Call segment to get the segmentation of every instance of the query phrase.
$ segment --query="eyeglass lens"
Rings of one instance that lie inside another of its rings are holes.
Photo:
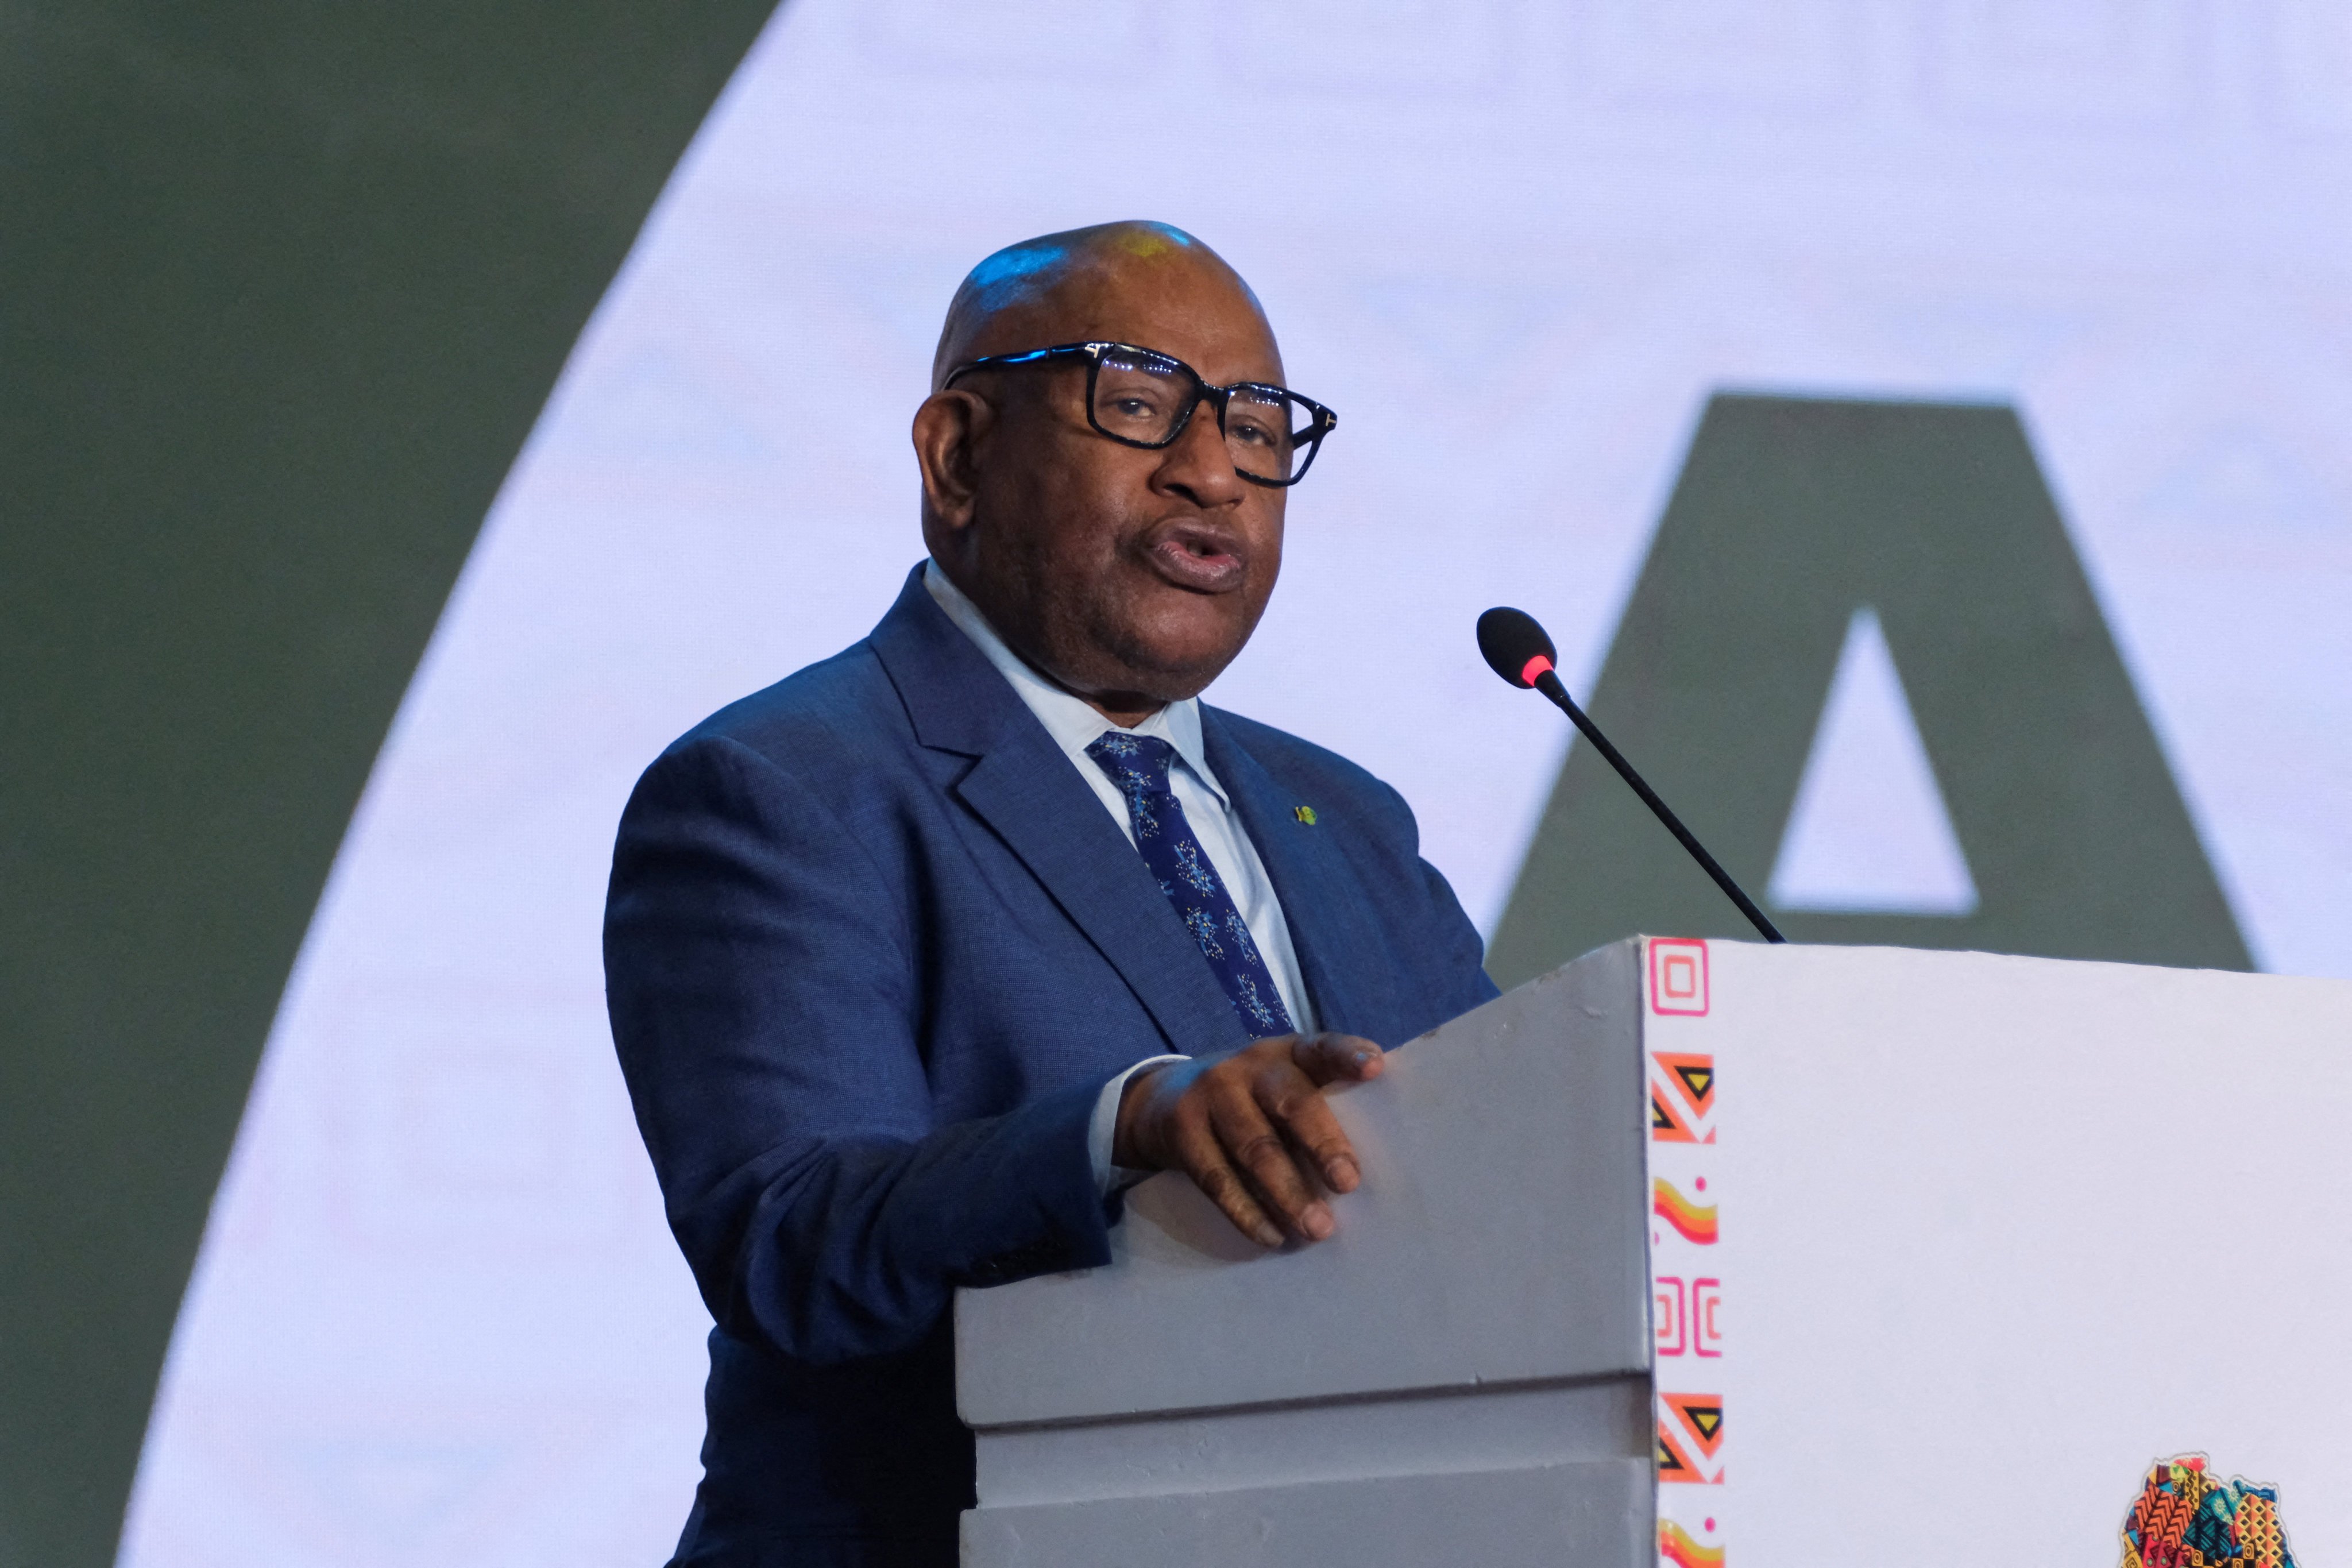
[[[1181,363],[1155,354],[1112,350],[1102,354],[1095,380],[1093,417],[1107,433],[1150,447],[1169,441],[1194,405],[1201,383]],[[1313,421],[1311,410],[1281,388],[1244,383],[1234,389],[1227,402],[1224,421],[1225,443],[1236,470],[1257,478],[1286,481],[1307,454]]]

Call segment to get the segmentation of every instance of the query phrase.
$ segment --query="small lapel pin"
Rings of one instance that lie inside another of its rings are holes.
[[[1294,816],[1299,823],[1311,826],[1316,825],[1318,819],[1316,811],[1310,806],[1302,805],[1294,807]]]

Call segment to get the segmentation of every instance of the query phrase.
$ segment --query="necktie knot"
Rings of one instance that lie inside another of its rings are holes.
[[[1160,837],[1165,819],[1174,814],[1175,802],[1168,780],[1175,749],[1165,740],[1113,731],[1104,733],[1087,746],[1087,752],[1123,795],[1138,841]]]
[[[1097,737],[1085,751],[1123,795],[1138,850],[1186,930],[1192,937],[1253,1037],[1286,1033],[1292,1027],[1286,1008],[1244,920],[1189,823],[1169,780],[1175,748],[1164,739],[1113,731]]]
[[[1087,747],[1087,754],[1116,781],[1133,773],[1156,785],[1165,783],[1175,754],[1173,746],[1164,739],[1114,731],[1105,732]]]

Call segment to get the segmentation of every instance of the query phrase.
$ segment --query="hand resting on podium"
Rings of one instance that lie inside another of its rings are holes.
[[[1324,1098],[1327,1085],[1370,1080],[1383,1071],[1383,1052],[1370,1040],[1341,1033],[1273,1037],[1237,1050],[1149,1066],[1129,1080],[1120,1100],[1114,1142],[1115,1163],[1129,1169],[1181,1169],[1243,1234],[1265,1247],[1279,1247],[1289,1237],[1309,1244],[1335,1234],[1336,1221],[1321,1191],[1346,1194],[1360,1184],[1360,1160]]]

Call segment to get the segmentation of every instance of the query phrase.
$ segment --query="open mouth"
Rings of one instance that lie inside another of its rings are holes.
[[[1175,586],[1201,593],[1224,593],[1239,588],[1246,577],[1246,552],[1238,537],[1228,530],[1197,521],[1185,521],[1164,526],[1149,538],[1144,547],[1144,556],[1157,574]]]

